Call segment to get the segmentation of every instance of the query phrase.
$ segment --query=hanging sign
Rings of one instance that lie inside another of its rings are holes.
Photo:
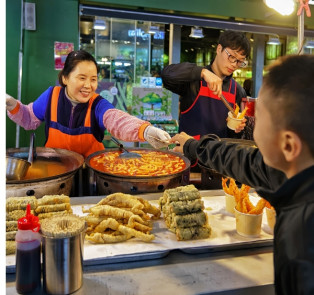
[[[55,68],[56,70],[60,70],[63,69],[64,65],[66,59],[68,54],[74,50],[74,43],[60,42],[56,42],[58,41],[54,42],[54,52]]]

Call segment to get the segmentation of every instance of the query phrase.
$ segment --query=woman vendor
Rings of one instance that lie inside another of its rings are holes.
[[[98,84],[98,69],[97,64],[93,56],[84,50],[72,51],[67,57],[64,67],[58,75],[60,86],[50,87],[44,92],[32,103],[25,105],[7,94],[6,105],[9,118],[26,130],[32,130],[37,129],[40,124],[45,120],[45,132],[46,138],[45,147],[66,149],[79,153],[85,157],[97,151],[105,149],[102,141],[104,137],[104,132],[106,129],[114,136],[124,141],[146,141],[154,147],[159,148],[165,146],[157,140],[169,140],[170,137],[168,133],[160,129],[151,126],[150,123],[139,119],[115,108],[112,104],[95,92]]]

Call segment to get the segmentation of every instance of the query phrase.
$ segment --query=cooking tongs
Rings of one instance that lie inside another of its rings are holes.
[[[141,158],[142,156],[140,154],[128,151],[115,137],[111,136],[111,140],[116,144],[117,144],[122,151],[124,151],[118,156],[121,158],[131,159],[132,158]]]
[[[220,97],[221,100],[225,105],[234,117],[235,118],[237,118],[237,116],[234,111],[234,110],[227,100],[223,95],[222,93]]]

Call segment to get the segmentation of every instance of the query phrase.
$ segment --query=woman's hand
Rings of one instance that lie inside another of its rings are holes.
[[[182,133],[177,134],[173,137],[172,137],[170,141],[171,143],[175,143],[177,144],[172,150],[172,151],[177,152],[183,153],[183,147],[185,143],[188,139],[194,139],[192,138],[194,137],[190,136],[184,132],[180,132]]]
[[[144,132],[144,137],[147,142],[155,148],[157,149],[161,148],[166,147],[168,146],[171,138],[169,134],[165,131],[161,129],[151,126],[147,126]]]
[[[6,95],[6,108],[8,111],[12,111],[16,106],[18,102],[18,101],[11,96],[7,94]]]

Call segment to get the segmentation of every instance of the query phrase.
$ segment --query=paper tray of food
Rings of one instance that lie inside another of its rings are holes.
[[[156,236],[153,241],[146,243],[134,238],[125,242],[121,243],[101,245],[97,245],[85,242],[84,249],[84,263],[88,264],[120,261],[138,260],[160,258],[166,256],[171,250],[180,250],[187,253],[196,254],[200,253],[230,250],[256,247],[271,246],[273,242],[273,236],[267,223],[266,214],[263,214],[262,229],[259,237],[251,238],[240,236],[236,231],[235,216],[225,211],[225,196],[223,190],[216,191],[218,192],[208,191],[200,191],[204,202],[205,210],[212,230],[210,238],[198,240],[181,241],[177,241],[176,236],[167,228],[163,218],[154,221],[152,233]],[[147,196],[151,204],[158,207],[158,199],[163,194],[151,194]],[[72,206],[78,215],[80,213],[80,206]],[[249,195],[253,198],[259,198],[253,193]]]
[[[150,242],[144,242],[137,239],[133,238],[124,242],[108,244],[95,244],[85,241],[84,246],[84,265],[94,265],[108,263],[130,262],[137,261],[162,258],[169,254],[172,250],[180,250],[186,253],[195,254],[207,252],[211,252],[258,247],[271,246],[273,242],[273,236],[267,222],[266,215],[264,213],[261,233],[259,237],[251,238],[240,236],[236,231],[235,216],[225,211],[225,196],[223,190],[217,191],[200,191],[205,208],[204,212],[207,214],[209,223],[211,228],[211,233],[210,237],[206,239],[183,241],[178,241],[175,234],[169,231],[162,217],[154,221],[152,233],[156,238]],[[84,215],[83,208],[91,207],[105,196],[99,197],[90,197],[72,198],[71,202],[73,213],[82,216]],[[8,255],[6,258],[7,272],[15,272],[15,255]],[[158,208],[159,205],[158,201],[162,194],[151,194],[146,196],[150,203]]]

